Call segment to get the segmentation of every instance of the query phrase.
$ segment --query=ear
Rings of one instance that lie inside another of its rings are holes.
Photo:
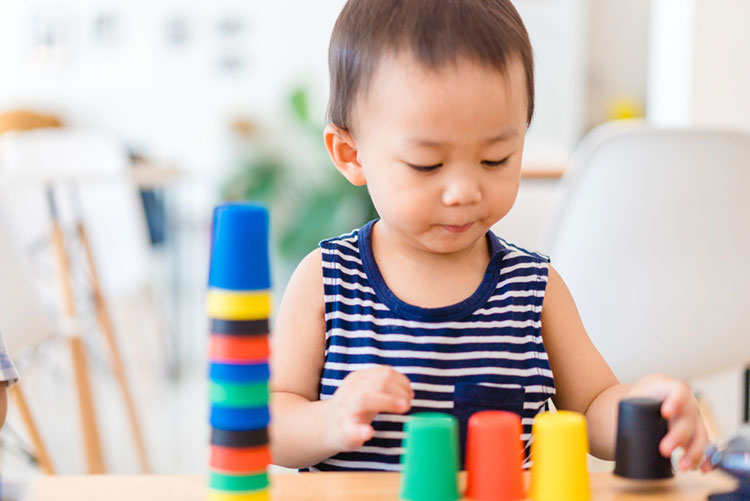
[[[324,131],[324,137],[326,148],[335,166],[349,182],[356,186],[361,186],[366,184],[366,180],[359,160],[358,149],[355,140],[349,132],[333,124],[328,124]]]

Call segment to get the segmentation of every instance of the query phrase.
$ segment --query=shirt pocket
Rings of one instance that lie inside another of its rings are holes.
[[[472,414],[482,411],[491,410],[499,410],[512,412],[522,417],[524,404],[525,392],[522,386],[516,384],[500,385],[491,385],[472,383],[459,383],[455,385],[454,402],[454,414],[458,420],[461,467],[464,467],[465,446],[468,421]]]

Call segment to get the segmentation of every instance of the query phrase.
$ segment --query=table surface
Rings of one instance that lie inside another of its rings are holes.
[[[101,475],[97,476],[47,476],[40,479],[32,490],[31,501],[152,501],[204,501],[206,497],[206,477],[201,475],[180,475],[168,476],[152,475],[130,476]],[[272,501],[311,501],[315,500],[348,501],[354,500],[369,501],[398,500],[400,473],[308,473],[304,474],[272,474]],[[638,487],[608,473],[590,473],[590,481],[593,501],[629,501],[670,500],[690,501],[705,500],[710,493],[732,490],[736,483],[722,472],[714,472],[704,475],[696,472],[678,474],[668,485],[660,487]]]

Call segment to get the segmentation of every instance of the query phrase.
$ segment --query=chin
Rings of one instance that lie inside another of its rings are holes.
[[[454,238],[446,238],[433,241],[426,245],[427,249],[431,252],[442,254],[450,254],[466,250],[476,244],[478,240],[482,239],[486,233],[484,231],[479,235],[475,235],[473,231],[471,235],[465,234],[459,234],[454,236]]]

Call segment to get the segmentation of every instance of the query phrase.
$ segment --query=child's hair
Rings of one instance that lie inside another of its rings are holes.
[[[534,78],[532,49],[525,26],[510,0],[349,0],[338,17],[332,33],[329,50],[330,94],[327,121],[345,130],[352,130],[352,108],[358,93],[365,92],[382,56],[403,51],[412,54],[419,63],[430,69],[437,70],[461,57],[466,57],[478,63],[505,73],[509,60],[517,56],[522,63],[525,71],[528,100],[527,124],[531,122],[534,108]]]

